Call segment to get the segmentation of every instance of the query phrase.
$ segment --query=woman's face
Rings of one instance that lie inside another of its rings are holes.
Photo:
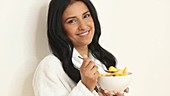
[[[92,40],[94,35],[95,30],[94,25],[94,23],[90,12],[87,6],[81,1],[77,1],[67,7],[64,12],[62,18],[62,23],[65,31],[68,37],[72,42],[75,48],[76,47],[82,47],[86,46],[91,43]]]

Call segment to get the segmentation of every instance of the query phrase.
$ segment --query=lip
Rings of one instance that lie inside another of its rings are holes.
[[[91,30],[86,30],[88,31],[79,32],[77,35],[81,37],[85,37],[89,35],[90,31]]]

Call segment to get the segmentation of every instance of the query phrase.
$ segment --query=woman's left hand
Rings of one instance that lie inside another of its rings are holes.
[[[122,93],[118,91],[114,91],[114,93],[112,93],[106,90],[100,89],[101,94],[104,96],[124,96],[124,93]],[[123,91],[126,93],[130,92],[129,91],[129,88],[127,88]]]

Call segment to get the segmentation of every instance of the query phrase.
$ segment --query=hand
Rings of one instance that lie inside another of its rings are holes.
[[[114,93],[110,92],[111,91],[104,90],[100,88],[100,91],[103,96],[124,96],[124,93],[122,93],[118,91],[114,91]],[[130,92],[129,91],[129,88],[127,88],[123,91],[126,93]]]
[[[83,58],[83,63],[80,68],[80,72],[82,84],[83,83],[92,93],[96,85],[99,72],[98,73],[98,68],[93,61],[89,58],[86,57],[88,56],[84,57]]]

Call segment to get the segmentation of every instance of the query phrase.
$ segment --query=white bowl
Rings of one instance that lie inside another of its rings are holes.
[[[105,89],[112,92],[115,90],[120,91],[118,92],[123,92],[130,84],[132,80],[132,73],[129,72],[128,75],[124,76],[99,76],[98,81],[99,86],[103,89],[105,90]]]

